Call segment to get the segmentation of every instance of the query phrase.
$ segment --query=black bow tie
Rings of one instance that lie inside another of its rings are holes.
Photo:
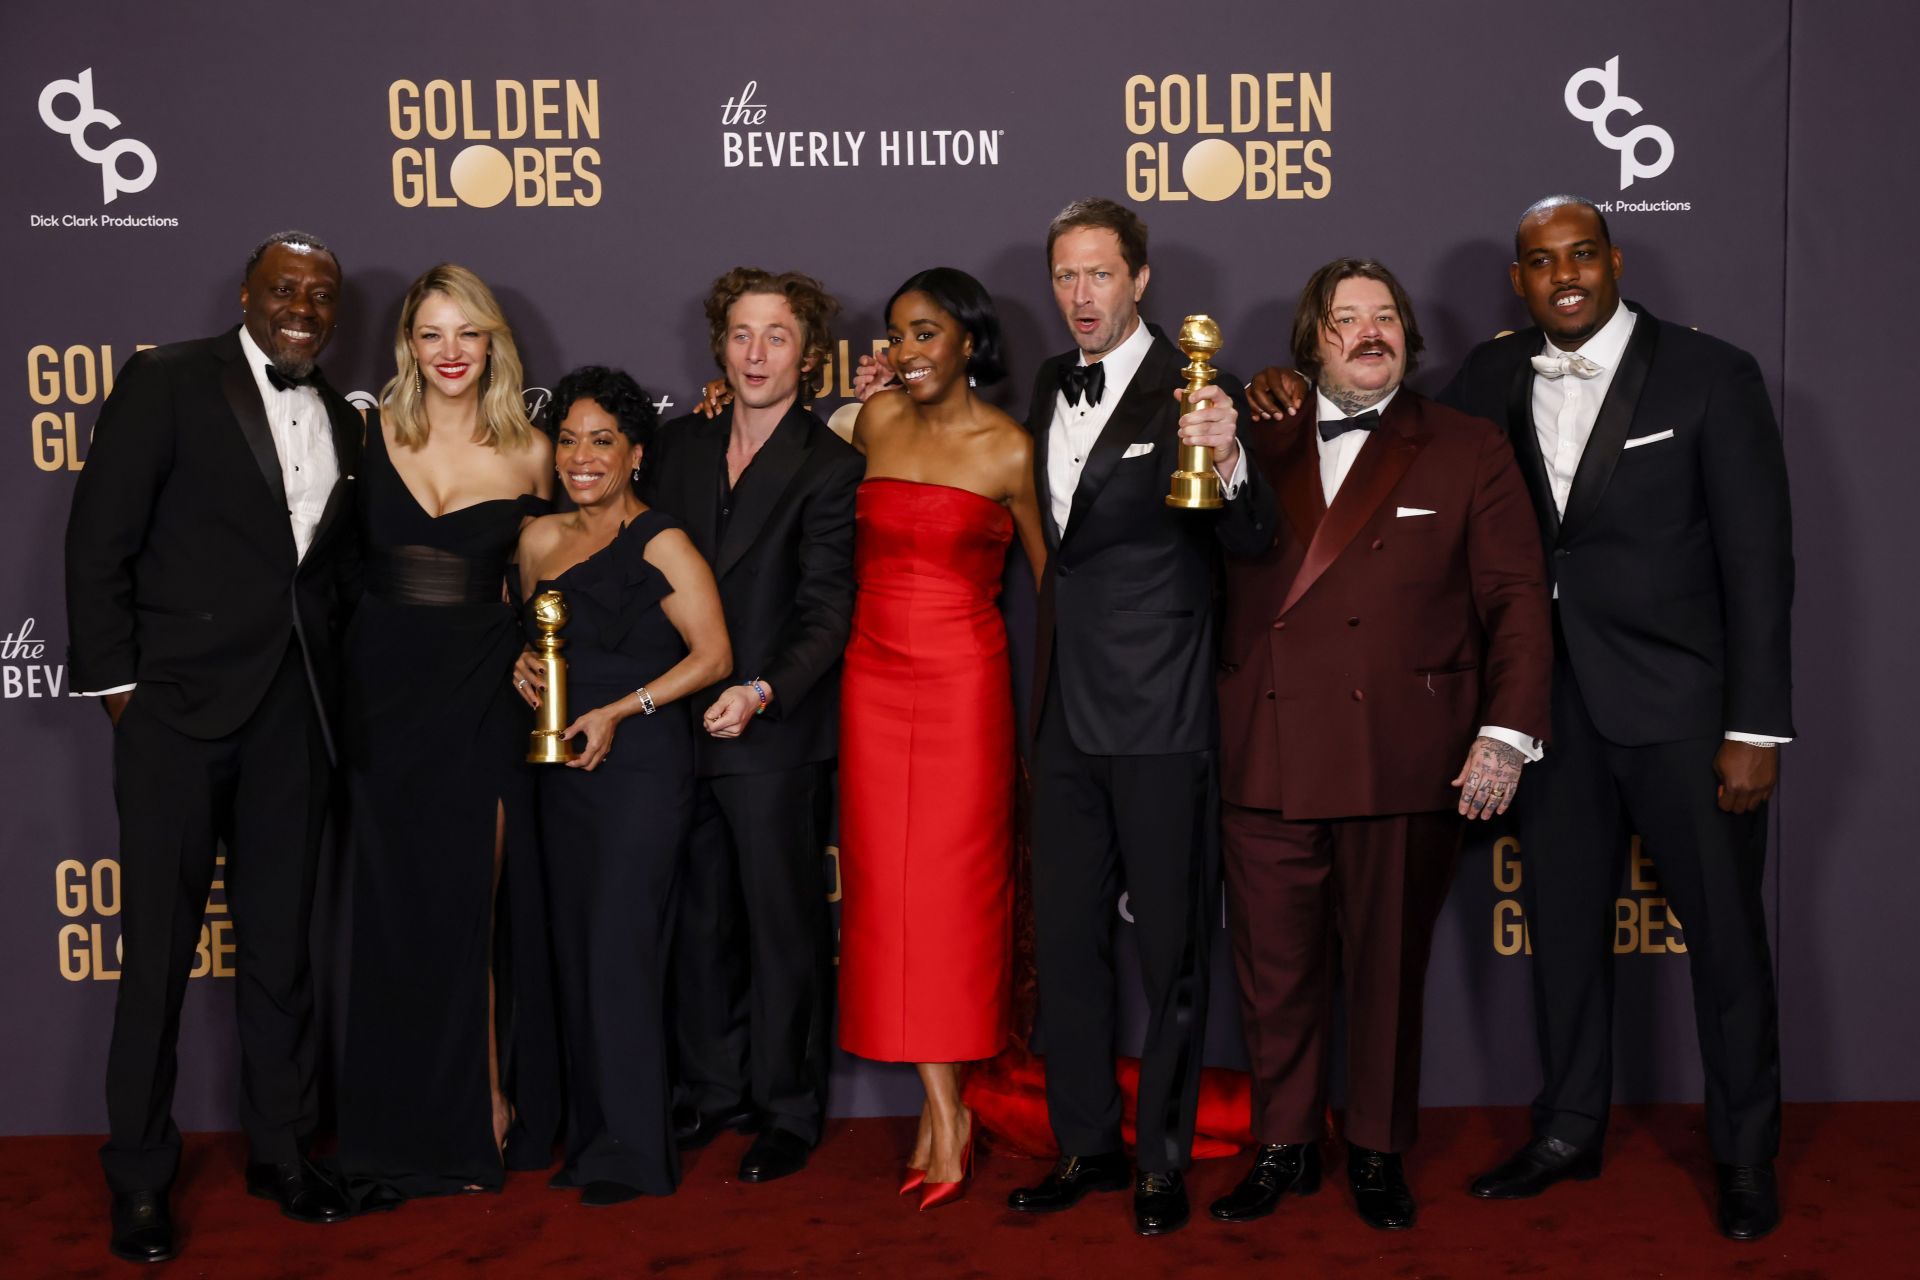
[[[1345,418],[1319,421],[1318,430],[1322,440],[1330,442],[1346,432],[1355,430],[1366,431],[1375,428],[1380,422],[1380,414],[1378,410],[1368,410],[1360,414]]]
[[[1064,365],[1060,367],[1060,377],[1061,389],[1071,407],[1077,405],[1084,394],[1089,407],[1097,406],[1102,398],[1104,387],[1104,366],[1097,362],[1092,364]]]
[[[311,371],[305,375],[294,377],[282,374],[272,363],[264,365],[267,378],[271,386],[278,391],[285,391],[298,387],[314,386],[318,371]]]

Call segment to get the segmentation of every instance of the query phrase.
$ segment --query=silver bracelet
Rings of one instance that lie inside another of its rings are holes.
[[[642,713],[648,716],[653,715],[657,709],[654,701],[646,686],[641,686],[635,691],[640,701]]]

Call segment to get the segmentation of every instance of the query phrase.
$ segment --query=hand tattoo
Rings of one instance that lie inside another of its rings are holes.
[[[1527,761],[1524,755],[1510,744],[1482,736],[1474,739],[1461,775],[1458,811],[1467,818],[1488,818],[1506,811],[1517,792],[1521,773]]]

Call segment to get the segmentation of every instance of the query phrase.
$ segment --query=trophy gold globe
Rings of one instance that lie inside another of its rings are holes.
[[[538,636],[533,644],[544,671],[545,690],[536,713],[536,726],[530,737],[526,760],[531,763],[565,763],[579,755],[579,747],[561,734],[570,722],[567,710],[567,663],[558,653],[566,642],[558,633],[568,623],[569,611],[561,591],[547,590],[538,595],[532,603],[532,615]]]
[[[1172,477],[1171,490],[1165,500],[1169,507],[1192,510],[1210,510],[1222,507],[1223,501],[1220,482],[1214,468],[1214,451],[1206,446],[1181,444],[1177,468]],[[1210,361],[1222,344],[1219,327],[1211,317],[1203,314],[1186,316],[1178,333],[1177,345],[1191,363],[1181,371],[1187,382],[1182,394],[1185,407],[1191,409],[1197,396],[1214,382],[1217,374]]]

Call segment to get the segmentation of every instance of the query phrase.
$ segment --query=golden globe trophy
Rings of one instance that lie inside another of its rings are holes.
[[[557,634],[568,622],[569,611],[561,592],[547,589],[534,599],[532,609],[535,626],[539,634],[534,645],[544,670],[545,690],[536,713],[536,728],[531,734],[526,760],[531,763],[564,763],[579,755],[579,747],[561,734],[570,721],[567,712],[566,680],[567,664],[558,652],[567,643]]]
[[[1173,473],[1171,489],[1165,500],[1169,507],[1192,510],[1218,509],[1223,506],[1221,486],[1214,468],[1214,452],[1210,447],[1181,444],[1178,469]],[[1182,396],[1185,404],[1190,410],[1196,396],[1214,382],[1218,372],[1211,366],[1211,357],[1222,345],[1219,327],[1208,315],[1190,315],[1184,318],[1176,343],[1192,362],[1181,372],[1188,380]]]

